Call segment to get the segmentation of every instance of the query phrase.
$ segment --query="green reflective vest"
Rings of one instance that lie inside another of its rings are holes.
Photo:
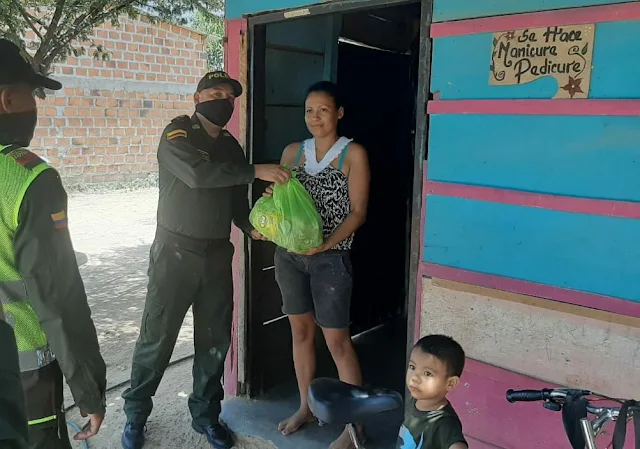
[[[19,354],[20,368],[22,372],[36,370],[51,363],[55,358],[49,347],[47,338],[29,301],[25,284],[16,267],[13,242],[18,225],[18,214],[27,189],[39,175],[50,167],[33,153],[25,149],[15,146],[0,145],[0,299],[5,315],[6,320],[14,329]]]

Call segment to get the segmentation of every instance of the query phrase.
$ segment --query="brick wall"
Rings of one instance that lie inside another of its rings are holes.
[[[134,20],[123,17],[119,27],[103,26],[94,30],[94,41],[113,53],[109,61],[96,61],[91,56],[71,57],[64,63],[56,65],[53,77],[61,81],[64,87],[60,92],[47,92],[47,98],[39,103],[39,121],[32,147],[37,152],[45,156],[59,170],[67,185],[110,182],[125,183],[157,173],[156,151],[160,134],[172,117],[193,112],[193,94],[197,83],[206,70],[205,36],[188,29],[167,24],[150,24],[145,19]]]

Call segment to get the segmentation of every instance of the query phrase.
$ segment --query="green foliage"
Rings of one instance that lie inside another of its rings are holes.
[[[225,33],[224,17],[222,13],[214,15],[205,13],[201,11],[196,11],[191,26],[196,30],[208,36],[207,47],[208,70],[222,70],[224,65],[224,51],[223,40]]]
[[[49,74],[53,63],[63,61],[70,55],[79,56],[89,54],[98,59],[109,59],[109,50],[91,41],[90,36],[94,28],[105,23],[110,23],[117,26],[119,17],[125,15],[135,17],[142,12],[153,20],[160,20],[178,24],[185,24],[194,16],[205,18],[210,17],[212,21],[218,20],[224,8],[224,0],[0,0],[0,35],[31,51],[33,55],[32,62],[35,68],[42,73]],[[37,36],[34,41],[26,42],[24,38],[27,31],[32,31]],[[87,46],[77,45],[78,42],[86,42]]]

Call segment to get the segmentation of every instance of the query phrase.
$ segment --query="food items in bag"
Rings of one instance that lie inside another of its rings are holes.
[[[313,200],[306,190],[294,175],[286,184],[274,185],[272,196],[259,199],[254,206],[249,217],[251,223],[258,232],[277,245],[288,250],[296,252],[306,252],[323,244],[322,220],[315,207]]]

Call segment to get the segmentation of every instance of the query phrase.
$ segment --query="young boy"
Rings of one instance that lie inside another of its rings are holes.
[[[465,362],[465,354],[461,346],[450,337],[439,335],[428,335],[419,340],[412,350],[406,377],[406,384],[413,398],[407,407],[404,422],[400,430],[397,449],[468,449],[462,430],[460,419],[447,399],[447,395],[458,386]]]

